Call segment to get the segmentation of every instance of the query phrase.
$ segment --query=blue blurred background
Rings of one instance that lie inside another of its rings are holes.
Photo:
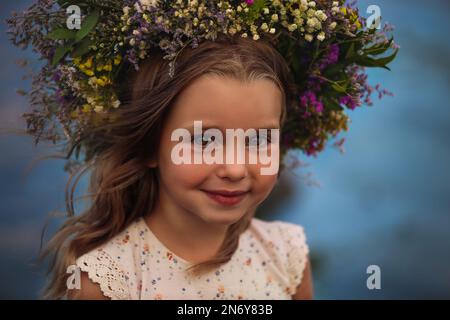
[[[383,20],[395,24],[396,42],[402,47],[399,56],[391,66],[392,72],[381,70],[369,70],[369,80],[371,84],[381,83],[396,95],[376,102],[370,110],[358,109],[352,112],[350,130],[346,135],[345,154],[330,148],[315,159],[299,156],[305,165],[296,170],[284,172],[278,186],[259,211],[264,218],[284,220],[300,224],[305,227],[311,251],[316,299],[381,299],[450,298],[450,155],[450,43],[448,36],[450,25],[448,17],[450,2],[443,0],[422,1],[418,0],[377,1],[358,1],[362,13],[371,3],[381,6]],[[28,173],[26,169],[34,159],[52,152],[44,145],[34,148],[30,137],[1,134],[0,139],[0,298],[35,299],[44,282],[43,269],[33,265],[39,249],[40,234],[49,212],[64,209],[64,190],[67,178],[62,161],[50,160],[39,163]],[[21,78],[24,72],[13,62],[18,59],[32,57],[31,53],[21,51],[7,42],[5,20],[13,9],[19,11],[31,4],[30,0],[0,1],[0,64],[0,128],[21,128],[25,125],[20,116],[27,108],[27,101],[15,93],[16,89],[26,87]],[[381,290],[368,290],[366,284],[368,265],[378,265],[381,269]]]

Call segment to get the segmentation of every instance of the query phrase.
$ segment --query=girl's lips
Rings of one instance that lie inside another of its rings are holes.
[[[229,206],[235,205],[241,201],[245,197],[248,192],[249,191],[237,192],[220,192],[220,193],[203,190],[201,191],[203,191],[212,199],[216,201],[218,203],[222,205]]]

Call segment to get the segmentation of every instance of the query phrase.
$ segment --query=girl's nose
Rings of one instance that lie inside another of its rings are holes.
[[[218,169],[217,174],[220,178],[224,179],[228,179],[232,181],[237,181],[241,180],[246,177],[247,177],[248,173],[248,169],[246,164],[232,163],[234,164],[226,164],[226,163],[221,165]]]

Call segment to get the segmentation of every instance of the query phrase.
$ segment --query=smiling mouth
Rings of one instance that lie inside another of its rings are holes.
[[[216,202],[222,205],[227,206],[232,206],[237,204],[242,201],[245,196],[250,192],[248,191],[230,191],[220,190],[216,191],[202,190],[207,196]]]

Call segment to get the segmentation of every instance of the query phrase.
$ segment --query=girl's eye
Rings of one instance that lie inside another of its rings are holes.
[[[259,147],[266,147],[269,143],[270,145],[271,141],[270,139],[267,135],[261,134],[260,135],[256,135],[252,136],[245,140],[247,140],[248,141],[247,146],[253,145]]]
[[[192,142],[202,147],[206,147],[209,144],[215,140],[214,136],[201,135],[197,135],[192,137]]]

